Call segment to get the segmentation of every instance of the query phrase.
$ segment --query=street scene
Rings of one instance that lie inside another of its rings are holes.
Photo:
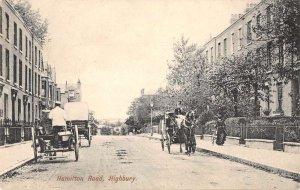
[[[299,189],[299,183],[289,179],[281,178],[280,176],[227,160],[214,157],[207,153],[197,153],[189,157],[178,152],[179,146],[175,146],[176,151],[169,155],[161,151],[159,141],[151,140],[141,137],[119,136],[96,136],[93,140],[93,146],[87,149],[87,143],[80,151],[80,162],[73,162],[73,154],[63,160],[43,160],[36,164],[27,165],[14,171],[13,177],[2,179],[1,189],[31,189],[37,187],[41,189]]]
[[[41,189],[179,189],[300,189],[300,0],[184,0],[160,0],[156,1],[138,0],[59,0],[0,0],[0,190]]]

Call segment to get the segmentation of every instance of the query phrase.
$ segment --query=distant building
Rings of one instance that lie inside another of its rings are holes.
[[[62,107],[68,102],[80,102],[81,100],[82,94],[81,87],[81,83],[79,79],[78,80],[76,84],[68,84],[66,80],[66,82],[65,85],[60,85],[60,97],[62,105]]]

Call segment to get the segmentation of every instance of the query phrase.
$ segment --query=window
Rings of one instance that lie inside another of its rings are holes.
[[[268,42],[270,43],[267,43],[267,63],[270,67],[271,66],[272,58],[272,42]]]
[[[35,71],[34,78],[34,93],[37,94],[37,74]]]
[[[271,23],[271,18],[272,20],[271,15],[271,6],[267,7],[266,13],[267,15],[267,19],[266,17],[267,21],[267,25],[269,26]]]
[[[28,72],[27,74],[28,70],[27,65],[25,65],[25,90],[29,89],[28,88]]]
[[[281,112],[283,111],[282,109],[283,95],[283,87],[282,83],[278,83],[277,86],[277,98],[278,104],[276,112],[277,110],[277,112]]]
[[[69,97],[71,97],[71,98],[75,97],[75,93],[74,90],[70,90],[69,93]]]
[[[41,53],[41,65],[42,69],[41,67],[42,71],[44,71],[44,66],[43,59],[43,55]]]
[[[238,46],[240,50],[242,46],[242,28],[239,28],[238,33]]]
[[[38,57],[39,55],[38,59],[38,63],[39,61],[38,66],[40,69],[41,67],[41,53],[39,49]]]
[[[6,49],[6,80],[10,80],[10,71],[9,56],[9,51],[10,50]]]
[[[3,77],[3,58],[2,49],[3,49],[1,44],[0,46],[0,76]]]
[[[261,35],[260,31],[261,25],[261,14],[258,14],[256,18],[256,20],[258,31],[256,32],[256,36],[258,39]]]
[[[29,62],[32,62],[32,50],[31,41],[29,41]]]
[[[46,90],[46,81],[43,80],[42,83],[42,92],[41,90],[42,94],[42,97],[46,97],[46,92],[45,94]]]
[[[17,47],[17,25],[14,21],[14,46]]]
[[[279,63],[282,64],[284,63],[284,45],[282,41],[283,40],[280,40],[278,46],[278,53]]]
[[[23,41],[22,34],[22,29],[19,29],[19,48],[21,52],[23,50],[23,46],[22,39]]]
[[[9,39],[9,16],[6,12],[5,16],[6,18],[6,39]]]
[[[29,77],[28,75],[29,79],[29,92],[32,92],[32,79],[31,70],[29,67],[29,75],[28,73]]]
[[[233,54],[235,51],[235,35],[233,32],[231,35],[231,48]]]
[[[2,19],[2,14],[3,10],[2,12],[2,7],[0,7],[0,33],[3,34],[3,27],[2,22],[3,24]]]
[[[206,60],[208,60],[208,49],[206,52]]]
[[[227,54],[227,39],[225,37],[224,42],[224,55],[226,58]]]
[[[28,55],[28,39],[26,35],[25,37],[25,56],[27,59]]]
[[[40,82],[41,80],[40,75],[38,75],[38,95],[40,95]]]
[[[252,21],[249,21],[247,24],[247,43],[249,44],[251,42],[252,38]]]
[[[17,58],[15,54],[13,57],[13,83],[17,83]]]
[[[218,46],[218,58],[222,57],[221,56],[221,43],[219,41]]]
[[[213,55],[213,47],[211,47],[211,62],[215,61],[212,59],[214,58]]]
[[[37,67],[37,47],[35,45],[34,54],[34,63]]]
[[[22,81],[23,83],[22,77],[23,69],[22,65],[22,61],[20,59],[19,61],[19,85],[22,86]]]

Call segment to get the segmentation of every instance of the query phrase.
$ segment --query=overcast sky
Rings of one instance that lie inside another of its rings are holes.
[[[150,93],[166,84],[167,60],[172,60],[172,45],[183,35],[200,46],[208,40],[210,35],[215,36],[229,26],[231,14],[243,13],[247,3],[259,1],[257,0],[29,0],[34,9],[39,9],[42,16],[49,20],[49,36],[51,40],[44,49],[48,52],[46,58],[51,65],[55,66],[57,74],[57,83],[65,83],[66,79],[70,83],[75,83],[80,78],[82,85],[83,100],[89,103],[90,109],[95,110],[98,119],[126,118],[126,111],[132,100],[140,95],[140,90],[144,87],[146,92]]]

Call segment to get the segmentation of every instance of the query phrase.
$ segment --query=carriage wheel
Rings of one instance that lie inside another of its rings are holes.
[[[162,149],[163,152],[164,150],[164,144],[165,140],[164,142],[164,137],[162,133],[161,143]]]
[[[74,132],[76,133],[74,134],[75,138],[74,151],[75,153],[75,161],[78,161],[79,157],[79,146],[78,137],[79,139],[78,132],[78,128],[76,124],[75,127],[73,128],[75,128]]]
[[[169,135],[170,134],[165,135],[167,136],[167,144],[168,152],[170,155],[170,153],[171,139]]]
[[[91,137],[92,139],[90,128],[88,130],[88,138],[89,148],[91,145]]]
[[[37,153],[37,149],[36,138],[37,140],[36,134],[34,128],[32,128],[32,140],[33,144],[32,144],[34,155],[34,159],[36,164],[37,162],[37,157],[38,159]]]

